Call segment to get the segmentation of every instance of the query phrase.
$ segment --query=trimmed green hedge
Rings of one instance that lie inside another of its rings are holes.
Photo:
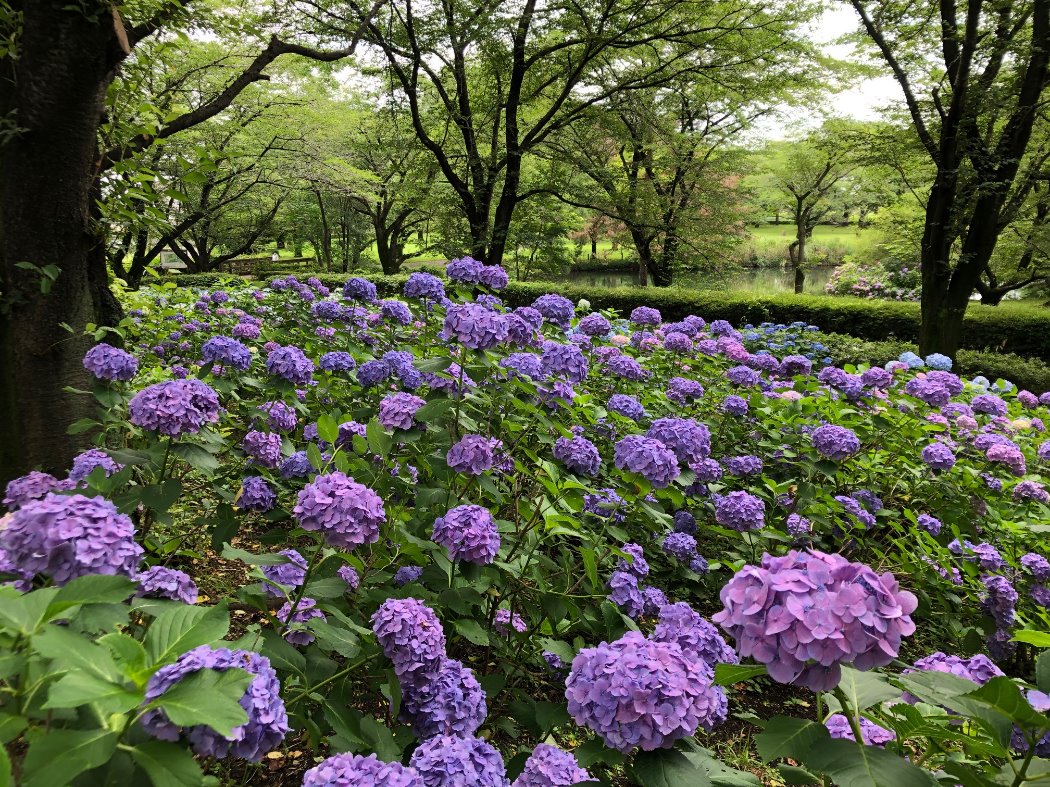
[[[840,297],[793,295],[761,296],[708,291],[650,288],[598,288],[549,283],[523,283],[513,282],[500,295],[509,306],[529,305],[541,294],[556,291],[572,300],[587,299],[593,309],[614,309],[625,315],[640,304],[658,308],[666,320],[679,320],[690,314],[697,314],[709,320],[724,319],[737,326],[749,323],[803,321],[817,325],[826,332],[846,334],[870,341],[916,341],[919,324],[919,304]],[[970,350],[984,350],[1050,360],[1050,309],[1016,304],[1005,304],[997,307],[973,306],[966,316],[962,346]],[[400,293],[407,276],[368,275],[383,296],[394,296]],[[213,286],[220,283],[213,274],[177,276],[178,283],[189,286]],[[341,287],[349,275],[316,274],[329,287]]]

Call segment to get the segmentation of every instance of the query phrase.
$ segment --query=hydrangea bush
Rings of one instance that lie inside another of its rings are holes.
[[[745,711],[734,686],[755,680],[805,698],[817,717],[765,719],[755,754],[768,761],[786,758],[833,783],[865,758],[858,746],[878,747],[871,760],[904,783],[996,783],[1044,768],[1050,666],[1034,649],[1049,646],[1050,567],[1046,545],[1049,394],[954,375],[949,358],[908,356],[861,368],[831,366],[819,330],[804,323],[740,327],[694,315],[671,323],[655,308],[600,314],[553,293],[512,309],[499,301],[506,273],[466,257],[451,263],[445,279],[417,273],[396,293],[357,277],[336,288],[288,277],[216,291],[158,288],[127,295],[128,318],[86,361],[99,416],[73,425],[86,448],[65,474],[32,473],[7,483],[0,532],[1,715],[11,723],[15,769],[31,784],[98,783],[117,765],[142,783],[240,783],[257,761],[304,757],[306,785],[569,785],[584,781],[699,784],[730,771],[710,750],[728,714]],[[918,626],[946,652],[919,651],[908,639]],[[734,783],[757,784],[750,773],[733,772]],[[83,745],[89,757],[55,757]]]

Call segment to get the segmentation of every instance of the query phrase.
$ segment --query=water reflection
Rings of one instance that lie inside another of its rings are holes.
[[[794,292],[794,275],[792,271],[781,269],[742,269],[721,273],[685,273],[676,277],[675,286],[689,289],[739,291],[759,291],[769,294],[790,293]],[[629,271],[615,272],[576,272],[569,275],[568,282],[584,286],[607,287],[636,286],[637,274]],[[807,270],[804,291],[808,294],[823,294],[833,272],[834,267],[821,267]]]

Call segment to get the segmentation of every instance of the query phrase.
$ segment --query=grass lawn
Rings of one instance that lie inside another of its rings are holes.
[[[861,228],[854,226],[819,225],[813,230],[810,244],[828,246],[835,245],[844,246],[851,250],[871,244],[875,237],[875,231],[870,228]],[[749,228],[749,233],[753,243],[757,246],[785,245],[791,242],[794,234],[794,227],[788,224],[774,225],[769,224]]]

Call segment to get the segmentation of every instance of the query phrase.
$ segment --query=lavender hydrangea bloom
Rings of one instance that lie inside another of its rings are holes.
[[[230,368],[245,372],[251,366],[252,358],[250,350],[241,342],[236,339],[223,336],[212,336],[201,347],[202,358],[205,363],[220,364],[225,368]]]
[[[683,333],[675,331],[667,334],[664,341],[664,348],[670,352],[683,353],[690,353],[693,349],[693,343],[691,339]]]
[[[386,518],[383,502],[376,493],[339,471],[319,476],[300,491],[293,512],[299,523],[306,530],[321,531],[329,545],[341,550],[351,550],[363,544],[373,543],[378,540],[379,526]]]
[[[605,362],[603,368],[606,373],[624,379],[634,381],[639,381],[647,378],[651,374],[641,366],[638,361],[627,355],[620,354],[609,357]]]
[[[480,271],[478,283],[493,290],[503,290],[509,283],[509,275],[503,267],[498,265],[484,265]]]
[[[261,405],[257,408],[267,415],[267,422],[271,431],[284,432],[291,432],[297,427],[298,419],[295,410],[283,401],[271,401]]]
[[[892,384],[893,378],[893,374],[887,370],[881,367],[873,367],[864,371],[861,375],[862,382],[866,387],[883,389],[887,388]]]
[[[114,381],[115,380],[125,381],[133,379],[138,370],[138,360],[131,354],[105,343],[101,343],[94,346],[87,351],[83,359],[83,365],[85,369],[98,379]]]
[[[332,372],[346,372],[353,371],[356,367],[356,362],[351,354],[345,351],[333,351],[324,354],[319,360],[318,365],[323,371]]]
[[[375,285],[371,282],[365,279],[357,277],[353,277],[346,282],[343,289],[343,297],[352,300],[357,300],[369,303],[374,303],[378,298],[378,293]]]
[[[476,284],[480,282],[481,273],[484,267],[484,264],[468,256],[461,258],[453,259],[446,265],[445,274],[450,281],[472,284]]]
[[[668,400],[680,406],[685,405],[688,401],[698,399],[704,395],[704,387],[698,382],[680,377],[673,377],[669,382],[666,394]]]
[[[738,417],[746,415],[749,410],[749,406],[748,401],[737,395],[730,395],[725,397],[721,404],[722,411],[730,415]]]
[[[443,283],[438,277],[422,272],[417,272],[410,275],[403,289],[405,297],[440,302],[446,297]]]
[[[778,682],[805,686],[816,691],[829,690],[838,684],[841,676],[840,664],[849,663],[862,671],[887,664],[898,654],[902,638],[916,630],[910,616],[917,606],[916,596],[900,589],[891,573],[879,575],[868,566],[814,550],[804,553],[792,550],[782,557],[763,556],[761,567],[746,565],[721,589],[720,597],[725,608],[711,618],[735,638],[738,654],[766,664],[771,677]]]
[[[339,568],[337,572],[337,576],[344,581],[351,591],[357,591],[360,585],[360,577],[357,571],[353,566],[345,565]]]
[[[714,495],[715,511],[715,520],[718,524],[743,532],[762,528],[765,524],[765,502],[761,499],[744,491],[735,491],[725,495]]]
[[[821,456],[834,461],[842,461],[856,454],[860,449],[860,442],[856,434],[850,429],[831,424],[825,424],[815,429],[811,434],[811,440],[814,447]]]
[[[690,562],[697,553],[697,543],[694,536],[686,533],[678,532],[670,532],[663,540],[660,547],[668,554],[673,556],[680,561],[686,563]]]
[[[620,551],[626,554],[631,559],[620,558],[617,563],[617,570],[632,574],[638,578],[644,578],[649,572],[649,567],[644,555],[643,549],[639,544],[633,543],[625,543],[620,547]]]
[[[266,364],[267,372],[272,375],[286,380],[296,385],[305,385],[311,382],[315,364],[296,346],[279,346],[268,353]]]
[[[281,635],[289,644],[306,646],[316,640],[315,635],[308,630],[300,626],[314,619],[326,620],[326,615],[318,607],[315,599],[303,596],[293,610],[292,601],[286,601],[275,614],[276,619],[286,626]]]
[[[642,613],[644,606],[644,599],[639,589],[637,577],[633,574],[625,571],[615,571],[611,576],[608,582],[609,593],[608,600],[620,607],[626,615],[632,618],[636,618]]]
[[[553,456],[571,471],[579,475],[590,476],[597,475],[601,468],[601,458],[598,450],[591,441],[581,436],[575,436],[571,438],[560,437],[556,440],[553,451]]]
[[[549,744],[539,743],[534,749],[517,779],[512,783],[511,787],[563,787],[591,781],[591,775],[581,767],[573,755]]]
[[[435,543],[447,547],[451,561],[463,561],[480,565],[486,565],[492,563],[498,553],[501,541],[497,527],[488,509],[477,505],[461,505],[451,509],[443,517],[439,517],[434,521],[432,537]]]
[[[945,471],[953,468],[956,462],[956,458],[952,450],[947,446],[939,442],[934,442],[924,447],[921,453],[922,461],[928,466],[935,471]]]
[[[676,643],[650,641],[637,631],[629,631],[620,640],[581,650],[574,659],[565,687],[569,713],[579,725],[588,727],[600,736],[609,747],[626,753],[637,747],[646,751],[670,747],[679,739],[693,735],[700,725],[709,730],[726,717],[725,693],[714,690],[712,669],[701,661],[687,657]]]
[[[654,421],[646,434],[647,438],[658,441],[673,452],[680,462],[687,464],[705,459],[710,455],[711,437],[707,427],[691,418],[661,418]]]
[[[50,493],[41,499],[27,501],[11,515],[6,527],[0,530],[0,546],[9,564],[22,574],[48,576],[56,586],[61,586],[78,577],[90,574],[121,575],[134,579],[144,551],[135,541],[135,529],[129,517],[120,513],[114,505],[100,496],[90,498],[79,494],[68,496]]]
[[[1007,412],[1007,406],[1004,400],[993,394],[979,394],[971,400],[970,404],[975,412],[983,413],[998,416],[1004,416]]]
[[[373,630],[384,653],[392,662],[400,679],[425,680],[435,675],[445,657],[446,641],[442,626],[435,613],[421,601],[413,598],[403,599],[390,598],[384,601],[372,617]]]
[[[508,609],[501,608],[496,611],[493,621],[493,626],[496,631],[504,635],[509,635],[511,630],[520,633],[525,633],[528,627],[521,615]]]
[[[653,616],[658,614],[660,609],[670,603],[668,597],[661,589],[654,586],[644,586],[641,590],[643,601],[643,614],[649,616]]]
[[[403,587],[414,582],[419,581],[423,573],[423,567],[414,565],[410,566],[404,566],[397,569],[392,580],[396,587]]]
[[[196,604],[198,599],[198,588],[190,576],[180,570],[167,568],[162,566],[154,566],[138,574],[135,579],[139,586],[135,597],[159,598],[177,601],[190,605]]]
[[[243,479],[242,484],[234,505],[241,510],[262,513],[272,510],[276,504],[277,496],[268,482],[260,476],[248,476]]]
[[[306,451],[298,451],[283,461],[280,467],[280,473],[283,478],[288,479],[307,476],[314,471]]]
[[[379,785],[386,787],[424,787],[424,783],[414,768],[407,768],[398,763],[386,763],[379,760],[374,753],[366,756],[345,753],[330,757],[305,773],[302,787],[375,787]]]
[[[306,560],[296,549],[287,549],[279,552],[278,554],[288,559],[287,562],[271,565],[265,565],[261,567],[261,572],[268,580],[293,590],[299,588],[305,579],[308,565]],[[262,588],[266,594],[276,598],[282,598],[286,596],[286,591],[269,582],[262,582]]]
[[[562,296],[555,294],[545,294],[536,299],[532,306],[538,312],[548,321],[564,327],[568,327],[575,314],[575,308],[572,302]]]
[[[1005,465],[1014,476],[1023,476],[1026,472],[1026,462],[1023,454],[1018,447],[1012,444],[996,444],[988,448],[985,455],[989,461]]]
[[[267,658],[254,652],[213,647],[202,645],[181,655],[174,663],[160,668],[148,681],[145,697],[147,703],[157,699],[187,676],[204,669],[223,671],[233,668],[242,669],[254,676],[239,703],[248,715],[247,723],[233,728],[228,739],[203,724],[183,730],[194,751],[200,756],[224,757],[231,756],[257,762],[268,752],[279,746],[290,728],[284,704],[280,696],[280,683]],[[178,741],[181,729],[169,720],[162,708],[145,711],[141,719],[142,726],[151,736],[168,741]]]
[[[638,325],[647,325],[658,326],[662,321],[662,316],[658,310],[650,307],[640,306],[633,309],[630,316],[631,323]]]
[[[495,463],[493,440],[480,435],[465,435],[447,451],[446,460],[449,467],[455,471],[471,475],[479,475],[492,468]]]
[[[381,360],[370,360],[361,365],[357,370],[357,380],[360,386],[364,388],[370,388],[376,386],[392,377],[393,371],[389,364]]]
[[[451,306],[447,309],[444,324],[444,333],[449,339],[457,341],[469,349],[478,350],[491,349],[508,338],[508,322],[503,315],[498,314],[479,304],[466,303]]]
[[[804,356],[798,355],[789,355],[784,357],[778,366],[777,373],[782,377],[808,376],[812,371],[812,361]]]
[[[786,520],[786,526],[787,532],[795,538],[799,538],[808,534],[812,531],[812,524],[809,519],[803,517],[796,513],[791,513]]]
[[[411,723],[416,738],[423,740],[439,735],[451,735],[466,737],[473,735],[485,720],[487,713],[485,694],[472,671],[457,660],[445,658],[433,677],[425,682],[419,683],[408,682],[402,688],[402,716]]]
[[[1036,553],[1027,553],[1020,558],[1020,565],[1029,571],[1037,581],[1043,582],[1050,579],[1050,562],[1044,557]]]
[[[31,471],[25,475],[14,479],[7,484],[3,502],[10,510],[14,510],[34,500],[40,499],[58,488],[60,482],[52,475],[38,471]]]
[[[726,372],[726,376],[729,381],[735,385],[742,387],[753,387],[759,385],[762,379],[759,373],[744,365],[740,365],[732,368]]]
[[[917,516],[917,523],[920,527],[931,535],[935,536],[939,534],[942,528],[942,524],[940,520],[928,514],[922,513]]]
[[[896,734],[872,722],[862,716],[859,721],[859,725],[864,745],[884,747],[886,743],[896,739]],[[843,739],[855,741],[855,737],[847,717],[840,713],[836,713],[825,720],[824,724],[833,739]]]
[[[379,302],[380,312],[384,319],[394,324],[407,325],[412,322],[412,316],[410,308],[406,303],[396,300],[383,300]]]
[[[563,344],[549,341],[543,343],[541,359],[541,367],[546,375],[552,377],[561,377],[575,383],[582,382],[588,376],[589,366],[587,360],[579,347],[573,344]]]
[[[697,526],[695,517],[689,512],[685,510],[680,510],[675,512],[674,517],[674,530],[677,532],[692,535],[696,534]]]
[[[1011,627],[1015,621],[1016,609],[1018,594],[1007,578],[1002,576],[994,575],[982,577],[982,582],[985,587],[985,592],[981,607],[995,620],[999,627],[1005,629]]]
[[[1034,501],[1046,504],[1050,501],[1050,493],[1040,483],[1033,481],[1026,480],[1018,483],[1014,488],[1012,492],[1012,498],[1016,501]]]
[[[948,673],[971,681],[982,686],[994,677],[999,677],[1004,675],[997,665],[984,655],[980,654],[965,658],[938,651],[914,662],[915,669]],[[905,699],[914,703],[914,698],[906,694]],[[912,670],[905,670],[904,675]]]
[[[609,334],[612,329],[610,322],[600,313],[594,312],[582,318],[578,324],[578,330],[586,335],[594,337],[603,337]]]
[[[135,394],[129,404],[130,422],[145,429],[172,437],[199,432],[205,424],[217,422],[219,418],[219,403],[217,393],[200,379],[186,379],[162,382],[149,386]]]
[[[681,602],[674,604],[668,604],[659,609],[659,622],[653,632],[651,639],[657,642],[671,642],[677,644],[687,656],[701,660],[713,669],[717,663],[738,664],[740,659],[733,648],[728,645],[715,626],[696,612],[688,603]]]
[[[729,457],[725,461],[725,466],[730,475],[737,477],[745,477],[751,475],[756,475],[762,472],[764,465],[760,457],[752,455],[745,455]]]
[[[584,511],[617,522],[622,522],[625,517],[622,510],[626,505],[626,501],[617,494],[612,488],[599,489],[595,494],[584,494]]]
[[[616,443],[614,451],[614,460],[616,467],[640,474],[647,479],[654,488],[665,488],[681,473],[675,453],[660,441],[639,435],[629,435]]]
[[[499,361],[500,366],[508,370],[508,376],[512,377],[516,376],[529,378],[533,380],[538,380],[544,376],[539,357],[532,353],[520,352],[510,354]]]
[[[76,483],[83,481],[95,468],[102,467],[107,477],[123,469],[124,465],[118,463],[102,450],[96,449],[91,449],[80,454],[73,459],[72,467],[69,473],[69,480]]]
[[[424,787],[509,787],[504,761],[498,751],[485,741],[477,738],[439,735],[425,740],[413,753],[409,764],[421,775]]]
[[[414,425],[414,417],[416,412],[427,403],[425,399],[414,395],[402,392],[398,392],[386,397],[380,402],[378,417],[379,423],[386,429],[395,429],[410,430]]]
[[[281,461],[282,437],[276,433],[252,430],[247,433],[242,442],[242,447],[246,455],[250,457],[256,465],[268,468],[277,468]]]
[[[607,405],[608,410],[616,413],[637,422],[641,420],[646,416],[646,412],[643,406],[632,396],[621,394],[615,394],[609,398]]]

